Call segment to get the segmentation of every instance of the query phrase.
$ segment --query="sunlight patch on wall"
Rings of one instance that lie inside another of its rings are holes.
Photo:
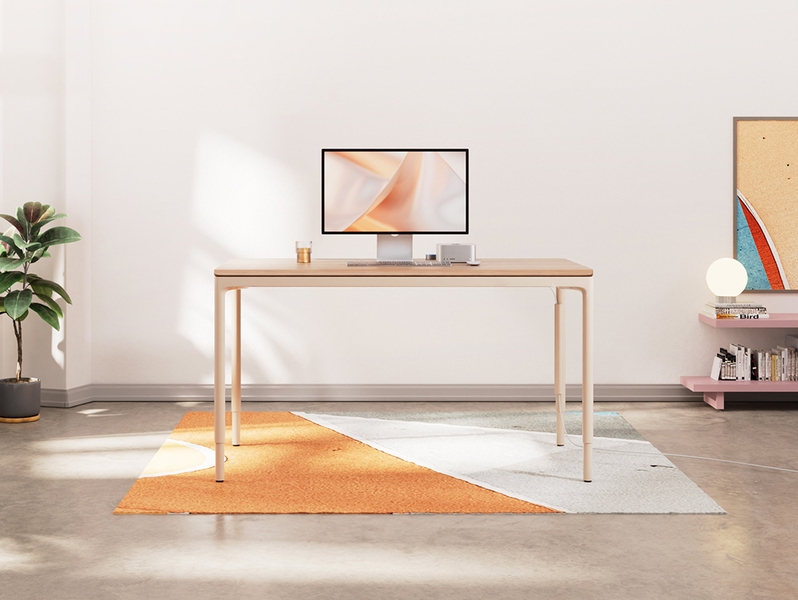
[[[274,383],[292,382],[310,357],[311,348],[302,332],[302,315],[294,302],[287,300],[285,292],[271,293],[267,290],[251,289],[242,292],[242,354],[244,358],[242,376],[243,382]],[[208,358],[207,369],[201,376],[200,383],[213,384],[214,323],[213,318],[213,271],[218,265],[209,254],[198,247],[191,251],[182,276],[181,299],[182,306],[178,317],[177,332],[193,346],[199,353]],[[228,366],[226,380],[230,382],[229,365],[234,323],[231,312],[235,297],[234,293],[228,292],[226,300],[228,317],[226,324]]]
[[[290,166],[272,157],[264,155],[224,135],[207,130],[200,135],[192,212],[193,221],[198,230],[207,236],[209,241],[229,257],[288,257],[294,254],[294,240],[306,238],[310,234],[304,216],[308,204],[302,197],[298,177]]]
[[[307,210],[318,205],[303,198],[302,186],[295,170],[287,164],[217,132],[206,130],[200,135],[191,216],[196,235],[196,242],[189,251],[182,277],[180,306],[177,332],[205,357],[213,358],[213,270],[226,260],[234,258],[291,258],[295,256],[294,241],[312,237],[312,220]],[[242,337],[243,355],[253,359],[244,364],[244,379],[273,382],[286,380],[289,376],[287,365],[305,350],[300,343],[290,343],[297,338],[295,329],[287,331],[283,316],[295,309],[269,297],[265,304],[245,317],[246,333]],[[210,360],[201,383],[213,383],[213,366]],[[228,317],[226,338],[231,339],[233,321]],[[231,292],[227,297],[228,315],[234,296]],[[245,306],[251,306],[251,294],[246,293]]]
[[[219,260],[200,247],[195,247],[188,252],[186,262],[182,274],[180,308],[178,312],[177,332],[185,339],[202,355],[209,359],[209,366],[212,370],[212,360],[214,348],[214,288],[213,271],[218,265]],[[201,381],[208,384],[211,380]]]
[[[65,332],[66,324],[62,318],[60,330],[51,329],[51,355],[54,361],[62,371],[65,369],[65,353],[63,349],[63,345],[65,341]],[[65,276],[66,270],[66,260],[64,248],[62,247],[53,250],[58,250],[57,252],[53,251],[51,253],[55,264],[53,281],[63,286],[66,286]],[[58,301],[63,310],[65,304],[63,301]]]
[[[298,378],[306,377],[308,369],[317,359],[317,349],[310,343],[303,320],[307,322],[307,316],[303,316],[301,305],[297,305],[296,290],[285,290],[273,291],[257,289],[247,291],[242,301],[242,363],[243,367],[242,379],[243,383],[274,383],[279,384],[296,383]],[[309,290],[301,290],[306,297]],[[245,331],[243,323],[247,323]]]

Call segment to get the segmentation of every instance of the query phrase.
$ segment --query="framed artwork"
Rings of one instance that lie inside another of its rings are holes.
[[[734,257],[744,265],[748,274],[747,290],[765,291],[798,289],[798,117],[769,118],[761,117],[735,117],[734,122],[734,211],[735,216]]]

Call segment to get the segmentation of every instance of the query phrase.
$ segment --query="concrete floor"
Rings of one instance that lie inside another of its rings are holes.
[[[389,516],[362,515],[114,516],[111,512],[186,410],[212,410],[210,405],[163,403],[93,403],[71,409],[44,409],[39,423],[0,426],[0,598],[11,599],[171,598],[306,599],[372,598],[545,599],[798,599],[798,473],[676,457],[671,460],[729,513],[725,515],[423,515]],[[798,404],[734,404],[721,413],[699,403],[637,403],[599,403],[596,410],[616,410],[662,452],[718,458],[798,470]],[[289,403],[245,403],[245,410],[373,410],[417,407],[421,410],[543,410],[545,404],[494,403]]]

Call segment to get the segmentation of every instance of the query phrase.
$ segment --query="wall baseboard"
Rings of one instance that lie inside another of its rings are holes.
[[[453,401],[506,402],[551,401],[554,395],[553,384],[507,385],[318,385],[242,385],[242,400],[280,402],[303,401]],[[131,384],[93,384],[67,390],[42,389],[42,406],[68,408],[92,402],[137,401],[142,402],[213,401],[213,386],[209,384],[185,385],[155,384],[151,385]],[[702,401],[702,396],[676,384],[628,385],[603,384],[594,386],[594,401]],[[567,385],[566,392],[568,400],[580,401],[581,385]]]

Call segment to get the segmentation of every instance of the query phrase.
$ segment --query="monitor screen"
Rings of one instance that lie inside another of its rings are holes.
[[[322,154],[322,234],[347,233],[468,234],[468,149],[423,150],[323,149]]]

